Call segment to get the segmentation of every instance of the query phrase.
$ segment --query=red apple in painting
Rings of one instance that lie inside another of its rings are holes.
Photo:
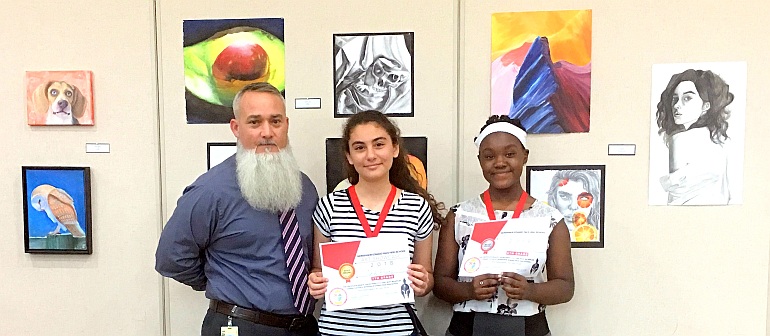
[[[579,207],[583,208],[587,208],[592,204],[593,200],[593,195],[587,192],[582,192],[584,193],[579,194],[577,198],[577,203]]]
[[[265,50],[258,44],[250,42],[238,42],[232,44],[223,50],[217,57],[212,66],[212,74],[216,79],[229,82],[234,80],[247,81],[252,81],[258,79],[267,73],[269,62],[268,56]]]

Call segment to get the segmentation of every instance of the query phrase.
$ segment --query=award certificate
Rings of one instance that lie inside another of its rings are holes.
[[[500,274],[504,272],[515,272],[526,277],[530,277],[540,268],[544,267],[549,235],[548,224],[549,218],[511,218],[506,220],[483,221],[475,223],[460,266],[458,275],[471,277],[483,274]]]
[[[414,302],[414,294],[410,286],[411,282],[408,278],[407,269],[411,261],[408,249],[408,242],[405,238],[383,237],[373,237],[364,239],[344,242],[333,242],[320,244],[320,251],[323,276],[328,279],[327,290],[325,297],[326,309],[331,311],[402,303]]]

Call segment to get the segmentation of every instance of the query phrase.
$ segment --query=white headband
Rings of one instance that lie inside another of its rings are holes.
[[[510,123],[506,122],[496,122],[484,128],[482,132],[477,136],[474,142],[477,148],[479,148],[481,143],[485,137],[493,133],[498,132],[502,132],[510,134],[516,137],[521,143],[524,148],[526,148],[526,132],[520,128]]]

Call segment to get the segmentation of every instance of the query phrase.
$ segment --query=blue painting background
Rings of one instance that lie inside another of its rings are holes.
[[[26,178],[27,188],[25,191],[26,195],[27,211],[29,231],[29,237],[44,237],[56,228],[56,223],[52,222],[48,217],[44,211],[38,211],[31,205],[31,192],[38,186],[42,184],[48,184],[60,189],[65,190],[74,200],[74,204],[80,226],[84,232],[88,232],[86,220],[85,201],[84,174],[84,170],[38,170],[28,169],[26,172]],[[65,229],[59,233],[70,232]]]

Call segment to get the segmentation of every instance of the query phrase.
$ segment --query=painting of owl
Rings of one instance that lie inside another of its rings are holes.
[[[85,234],[78,221],[77,214],[75,210],[73,198],[64,190],[47,184],[43,184],[32,190],[31,204],[34,209],[38,211],[44,211],[52,222],[57,224],[56,229],[48,234],[61,234],[61,229],[65,228],[71,233],[73,237],[84,237]]]
[[[76,253],[91,254],[90,172],[88,167],[38,167],[24,166],[22,172],[24,193],[25,233],[25,251],[29,253]]]

